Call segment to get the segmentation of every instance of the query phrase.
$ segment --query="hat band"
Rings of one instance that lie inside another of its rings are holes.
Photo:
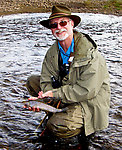
[[[50,18],[56,16],[64,15],[68,16],[72,14],[60,13],[55,13],[53,14],[48,18]]]

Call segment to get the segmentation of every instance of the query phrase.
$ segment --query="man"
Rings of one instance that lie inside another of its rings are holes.
[[[61,6],[53,6],[52,13],[48,19],[40,22],[43,26],[51,30],[56,39],[56,41],[50,48],[47,52],[43,62],[41,76],[32,76],[28,79],[27,83],[27,87],[31,95],[41,97],[50,97],[61,98],[63,105],[69,108],[66,112],[56,113],[51,116],[47,123],[47,127],[56,137],[63,138],[67,139],[75,136],[81,133],[82,129],[84,129],[86,137],[87,136],[97,131],[102,130],[108,126],[108,118],[110,98],[110,93],[109,76],[105,60],[97,50],[97,47],[95,43],[88,35],[75,31],[74,29],[80,22],[80,17],[75,15],[71,15],[70,11],[67,7]],[[33,97],[29,99],[34,99]]]

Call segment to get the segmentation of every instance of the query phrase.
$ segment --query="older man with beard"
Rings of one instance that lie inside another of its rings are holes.
[[[105,60],[97,50],[96,44],[87,34],[77,32],[74,28],[79,24],[81,20],[79,16],[71,14],[70,10],[67,7],[59,5],[61,6],[53,6],[52,10],[52,14],[50,15],[49,19],[40,21],[41,25],[51,30],[53,35],[56,39],[56,41],[50,48],[47,52],[42,65],[41,76],[32,76],[28,78],[27,83],[27,87],[31,95],[36,96],[38,98],[49,97],[54,97],[61,100],[61,107],[68,107],[68,111],[53,114],[49,119],[47,123],[47,129],[54,135],[58,138],[68,139],[72,139],[72,137],[76,137],[84,131],[86,137],[97,131],[102,130],[108,126],[108,118],[110,97],[110,93],[109,76]],[[36,98],[31,97],[31,100]]]

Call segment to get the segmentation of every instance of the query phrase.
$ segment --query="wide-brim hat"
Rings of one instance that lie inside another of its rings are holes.
[[[40,21],[40,24],[45,27],[49,29],[50,29],[50,23],[49,25],[50,21],[51,20],[55,18],[66,17],[68,17],[74,21],[74,27],[75,27],[80,23],[81,19],[80,17],[76,15],[72,15],[70,9],[65,6],[61,5],[56,5],[52,7],[52,12],[50,16],[49,15],[49,19]]]

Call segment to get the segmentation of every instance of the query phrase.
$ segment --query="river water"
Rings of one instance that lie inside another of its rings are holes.
[[[26,79],[32,74],[40,74],[41,67],[44,56],[49,47],[51,46],[55,39],[52,37],[51,32],[47,29],[42,27],[39,22],[42,18],[45,19],[49,16],[49,14],[41,13],[34,13],[30,14],[21,14],[5,16],[0,16],[0,150],[33,150],[38,149],[39,144],[28,141],[28,139],[35,130],[46,113],[42,112],[40,113],[34,112],[26,111],[22,108],[23,104],[21,102],[25,100],[25,95],[28,95],[25,85]],[[98,45],[98,49],[106,59],[111,80],[111,102],[109,120],[110,120],[109,127],[103,131],[96,134],[91,144],[91,150],[101,150],[103,145],[107,150],[118,150],[122,149],[122,131],[122,126],[121,122],[122,114],[122,17],[111,15],[79,13],[78,15],[81,16],[82,20],[81,24],[76,28],[78,31],[83,32],[88,34],[95,40]]]

